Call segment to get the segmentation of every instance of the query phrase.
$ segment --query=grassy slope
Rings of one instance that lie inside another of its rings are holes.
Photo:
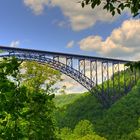
[[[86,119],[90,120],[94,125],[95,129],[98,134],[107,138],[110,140],[117,140],[121,139],[121,137],[126,135],[138,128],[138,119],[140,116],[140,82],[139,82],[136,87],[134,87],[132,91],[129,94],[122,98],[108,109],[103,109],[101,105],[95,98],[95,97],[88,93],[75,95],[65,95],[57,97],[56,98],[56,104],[60,107],[56,113],[56,117],[58,121],[58,126],[61,127],[67,127],[74,128],[77,123],[81,120]]]

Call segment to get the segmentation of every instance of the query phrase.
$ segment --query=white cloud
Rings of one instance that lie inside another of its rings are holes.
[[[49,5],[49,0],[24,0],[24,4],[32,9],[36,15],[38,15],[42,13],[46,5]]]
[[[72,48],[74,45],[74,41],[73,40],[69,42],[68,43],[66,46],[68,48]]]
[[[139,57],[140,59],[140,45],[139,47],[140,41],[140,21],[138,20],[127,20],[123,22],[122,26],[118,28],[113,30],[110,36],[107,37],[105,41],[104,39],[104,42],[100,36],[90,36],[81,40],[79,43],[81,49],[87,51],[91,51],[95,52],[101,56],[101,55],[109,57],[114,57],[125,58],[123,57],[130,58]]]
[[[64,28],[65,27],[69,27],[69,23],[68,23],[65,21],[59,21],[57,24],[58,26]]]
[[[19,47],[20,43],[20,41],[18,40],[14,41],[12,41],[10,45],[12,47]]]
[[[73,30],[79,31],[80,30],[86,29],[93,26],[97,21],[110,22],[114,20],[115,19],[114,17],[112,18],[111,14],[103,10],[102,6],[98,7],[93,10],[88,6],[84,8],[82,8],[80,3],[76,3],[79,1],[75,0],[50,0],[52,1],[52,5],[55,6],[56,6],[60,7],[63,13],[66,17],[68,17],[69,22]]]
[[[56,84],[57,87],[61,87],[65,85],[66,87],[66,91],[65,89],[66,93],[69,93],[67,94],[72,93],[79,93],[87,91],[84,87],[77,82],[71,78],[65,75],[62,75],[62,79],[64,80]]]
[[[102,46],[102,38],[99,36],[88,36],[88,37],[83,39],[78,43],[80,46],[80,47],[82,50],[91,51],[93,50],[97,52],[100,51],[100,47]]]
[[[64,22],[68,22],[73,30],[77,31],[81,30],[86,29],[93,26],[97,21],[108,22],[112,22],[117,17],[112,17],[110,13],[103,10],[102,6],[98,7],[97,7],[93,10],[88,6],[87,6],[84,8],[82,8],[80,2],[79,4],[77,0],[24,0],[25,5],[29,7],[37,14],[41,14],[43,11],[45,7],[45,6],[58,7],[60,8],[64,16],[68,18],[68,19],[69,20]]]

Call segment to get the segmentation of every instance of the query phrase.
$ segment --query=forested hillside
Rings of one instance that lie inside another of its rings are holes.
[[[52,87],[59,79],[61,77],[60,73],[54,70],[54,71],[48,67],[35,62],[25,62],[21,65],[22,61],[18,61],[14,56],[13,58],[5,58],[0,61],[0,128],[0,139],[3,140],[28,140],[32,139],[41,140],[140,140],[140,81],[133,88],[129,93],[107,108],[104,107],[93,95],[88,93],[80,94],[71,94],[67,95],[65,94],[55,97],[54,93],[55,91]],[[26,68],[25,73],[20,73],[20,66]],[[45,84],[46,79],[50,79],[49,82]],[[41,88],[44,82],[44,89]],[[46,73],[42,75],[44,71],[48,71]],[[40,73],[41,69],[43,71]],[[122,94],[118,92],[117,94]]]
[[[140,140],[140,125],[139,121],[140,115],[140,82],[138,82],[138,84],[134,87],[130,93],[123,97],[109,108],[110,109],[104,109],[100,103],[96,100],[94,96],[88,93],[73,95],[64,95],[56,96],[55,101],[58,108],[57,107],[56,117],[58,124],[58,125],[61,129],[62,127],[61,136],[62,134],[64,139],[71,139],[74,134],[75,130],[81,121],[91,121],[89,122],[93,125],[94,131],[94,133],[105,138],[97,137],[91,138],[92,139],[102,139],[107,138],[105,139],[112,140]],[[85,138],[85,140],[90,139],[90,136],[87,138]]]

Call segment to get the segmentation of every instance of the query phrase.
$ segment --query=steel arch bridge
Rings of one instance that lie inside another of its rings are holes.
[[[99,57],[87,56],[72,54],[56,52],[53,52],[38,50],[19,48],[8,47],[4,46],[0,46],[0,57],[9,57],[14,56],[21,60],[25,60],[36,61],[41,63],[45,63],[47,64],[54,69],[58,70],[66,75],[70,77],[79,83],[98,98],[102,103],[103,104],[107,104],[108,100],[112,100],[112,102],[116,101],[119,98],[124,94],[131,90],[131,88],[135,85],[138,78],[139,73],[135,70],[132,73],[125,65],[126,63],[131,62],[131,61]],[[123,93],[123,94],[118,94],[118,92]],[[129,75],[128,77],[128,73],[129,71]]]

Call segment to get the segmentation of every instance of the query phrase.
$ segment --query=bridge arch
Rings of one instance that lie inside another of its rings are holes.
[[[84,87],[89,91],[94,87],[92,86],[96,84],[92,82],[90,78],[81,73],[77,70],[72,67],[54,59],[43,57],[45,56],[38,56],[22,54],[11,54],[9,55],[3,55],[3,57],[11,57],[13,56],[19,59],[20,60],[27,61],[25,60],[30,61],[34,61],[38,62],[42,64],[49,64],[47,65],[54,69],[59,71],[64,74],[73,79],[83,86]]]
[[[131,72],[129,77],[127,76],[126,75],[126,71],[130,69],[124,65],[127,63],[132,61],[123,60],[110,58],[97,57],[80,55],[63,53],[57,52],[53,52],[37,50],[28,49],[20,48],[14,48],[2,46],[0,46],[0,51],[2,51],[5,53],[0,53],[0,57],[7,57],[14,56],[21,60],[26,60],[35,61],[48,64],[51,68],[58,70],[66,75],[70,77],[79,83],[95,96],[103,103],[101,104],[106,104],[111,100],[115,100],[112,102],[114,102],[119,98],[124,95],[124,93],[127,94],[128,92],[135,84],[140,75],[140,74],[135,71]],[[123,76],[123,83],[120,82],[120,78],[121,72],[120,65],[123,65],[123,70],[121,70],[125,72],[122,72]],[[89,68],[89,76],[86,75],[87,69],[88,66]],[[127,86],[126,82],[128,79],[125,78],[129,78],[129,85]],[[74,65],[75,61],[78,67],[77,69]],[[117,92],[121,93],[121,91],[123,87],[122,95],[121,94],[117,94]],[[109,69],[112,69],[112,74],[110,74]],[[101,82],[99,84],[99,73]],[[59,60],[63,58],[65,62]],[[117,83],[115,80],[115,75],[117,78]],[[105,86],[104,83],[105,81],[107,81]],[[98,67],[98,64],[100,64],[100,67]],[[111,97],[110,99],[110,95],[111,93]],[[85,63],[88,62],[88,64]],[[117,91],[116,89],[117,86]]]

